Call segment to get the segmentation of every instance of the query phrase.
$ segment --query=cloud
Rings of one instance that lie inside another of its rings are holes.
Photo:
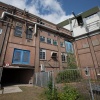
[[[2,2],[15,6],[21,9],[22,9],[26,8],[29,12],[40,17],[56,24],[69,18],[73,16],[74,15],[66,15],[65,11],[63,10],[61,5],[60,2],[59,2],[56,0],[0,0]]]

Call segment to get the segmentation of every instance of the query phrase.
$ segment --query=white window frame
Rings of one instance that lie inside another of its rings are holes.
[[[45,52],[45,59],[39,59],[42,60],[46,60],[46,50],[45,49],[41,49],[41,48],[39,49],[43,51],[41,52]],[[40,51],[38,52],[40,53]],[[40,56],[40,54],[38,55]]]

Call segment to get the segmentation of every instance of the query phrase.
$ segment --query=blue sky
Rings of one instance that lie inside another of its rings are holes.
[[[21,9],[25,9],[26,7],[26,11],[27,10],[31,13],[47,20],[56,24],[57,23],[58,23],[71,17],[73,17],[72,12],[73,11],[76,13],[74,14],[78,14],[87,10],[96,6],[99,6],[100,8],[100,0],[0,0],[2,2],[15,6]]]
[[[62,6],[62,7],[66,12],[66,14],[71,14],[72,10],[73,11],[77,14],[81,12],[83,12],[96,6],[99,6],[100,8],[100,0],[57,0],[61,2]]]

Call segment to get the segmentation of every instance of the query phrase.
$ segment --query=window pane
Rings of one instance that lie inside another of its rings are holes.
[[[16,49],[14,50],[13,63],[18,64],[28,64],[30,60],[30,51],[25,50],[27,51],[23,50]]]
[[[13,63],[21,63],[21,51],[19,50],[15,50],[14,53],[13,59]]]
[[[53,44],[56,45],[57,45],[57,41],[55,40],[53,40]]]
[[[45,37],[41,36],[40,35],[40,40],[41,42],[45,42]]]
[[[22,62],[23,63],[25,64],[26,62],[28,65],[30,58],[30,52],[28,51],[23,51]]]
[[[16,26],[14,35],[17,36],[21,36],[22,32],[22,27]]]
[[[51,39],[47,38],[47,43],[50,44],[51,44]]]
[[[62,57],[62,61],[65,61],[65,55],[63,53]]]
[[[31,39],[32,38],[32,34],[34,32],[30,29],[27,29],[26,36],[27,39]]]
[[[60,46],[63,47],[63,42],[60,42]]]
[[[40,59],[42,59],[42,52],[40,52]]]
[[[50,33],[48,31],[48,36],[50,36]]]
[[[45,52],[44,51],[46,50],[41,49],[43,50],[40,49],[40,59],[45,59]]]
[[[68,42],[66,42],[66,48],[67,52],[69,52],[73,53],[73,48],[72,43]]]

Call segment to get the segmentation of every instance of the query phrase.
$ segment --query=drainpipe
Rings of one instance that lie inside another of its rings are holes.
[[[35,34],[36,36],[37,30],[37,24],[35,24],[34,36]]]
[[[8,23],[7,22],[6,29],[4,35],[4,37],[2,43],[1,49],[0,52],[0,57],[3,49],[3,46],[4,44],[7,31],[8,27]]]

